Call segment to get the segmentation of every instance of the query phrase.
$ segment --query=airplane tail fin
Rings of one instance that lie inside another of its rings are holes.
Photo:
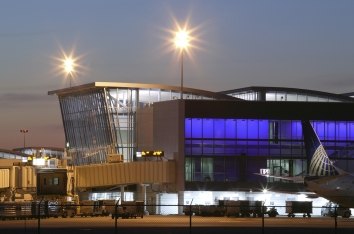
[[[332,161],[329,158],[322,144],[312,126],[309,121],[302,121],[302,126],[305,145],[306,152],[309,164],[308,165],[308,172],[309,176],[330,176],[339,175],[340,171],[334,166]]]

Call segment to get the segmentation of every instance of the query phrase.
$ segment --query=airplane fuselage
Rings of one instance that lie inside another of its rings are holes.
[[[354,176],[349,174],[343,174],[345,175],[325,176],[311,176],[305,177],[304,181],[305,185],[308,190],[317,194],[320,196],[325,198],[342,206],[349,208],[354,208]]]

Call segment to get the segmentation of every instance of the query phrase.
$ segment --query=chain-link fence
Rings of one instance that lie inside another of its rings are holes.
[[[109,233],[113,234],[124,233],[166,233],[170,234],[175,233],[231,233],[239,232],[256,233],[309,233],[317,230],[323,233],[352,233],[354,229],[354,220],[349,209],[338,207],[312,207],[312,203],[300,202],[294,202],[288,203],[284,206],[277,206],[265,207],[262,202],[238,201],[225,201],[216,205],[147,205],[140,201],[117,201],[111,200],[89,201],[83,201],[78,204],[69,202],[43,201],[15,202],[6,202],[0,203],[0,233],[48,233],[52,234],[57,233]],[[167,214],[167,210],[174,211],[174,214]],[[162,215],[161,211],[166,211]]]

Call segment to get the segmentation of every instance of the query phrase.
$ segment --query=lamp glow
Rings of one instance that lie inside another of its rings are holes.
[[[76,63],[77,58],[73,58],[73,56],[72,55],[68,56],[65,54],[64,53],[64,58],[62,60],[62,66],[64,73],[65,71],[66,76],[69,80],[70,86],[71,87],[72,80],[76,71],[75,69],[78,65]]]
[[[64,65],[64,69],[67,74],[71,74],[74,70],[74,62],[72,58],[67,58],[64,60],[63,67]]]
[[[175,46],[178,48],[183,49],[187,48],[190,44],[190,39],[189,32],[185,30],[181,30],[177,32],[176,31],[175,40],[174,38]]]

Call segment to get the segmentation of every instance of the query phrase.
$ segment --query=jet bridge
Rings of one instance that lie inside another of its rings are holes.
[[[105,187],[121,185],[132,184],[161,183],[175,183],[175,161],[140,161],[142,162],[118,163],[112,163],[91,165],[79,166],[75,166],[75,179],[77,188],[82,188]]]

